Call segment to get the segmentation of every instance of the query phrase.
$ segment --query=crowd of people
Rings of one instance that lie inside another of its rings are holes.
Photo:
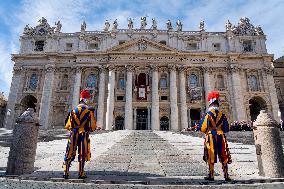
[[[253,129],[253,122],[251,121],[247,121],[249,122],[242,120],[244,121],[235,121],[230,124],[230,131],[252,131]],[[186,131],[197,131],[198,126],[198,122],[194,122],[191,127],[185,128],[183,129],[184,133]],[[280,120],[280,122],[278,126],[278,128],[281,130],[279,131],[284,131],[284,121]]]

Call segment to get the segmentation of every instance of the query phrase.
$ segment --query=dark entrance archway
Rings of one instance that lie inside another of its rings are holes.
[[[267,110],[267,106],[265,100],[263,98],[259,97],[254,97],[250,99],[249,102],[250,113],[251,121],[255,121],[260,112],[260,110]]]
[[[115,130],[124,130],[124,118],[120,116],[117,116],[115,119]]]
[[[201,116],[201,110],[199,109],[190,109],[190,114],[191,124],[190,122],[191,126],[194,126],[195,124],[199,124]]]
[[[137,109],[137,113],[136,124],[137,124],[136,127],[137,130],[147,130],[148,128],[148,109]]]
[[[160,130],[169,130],[169,118],[165,116],[164,116],[160,118]]]
[[[26,110],[28,109],[26,108],[33,108],[36,113],[36,106],[37,100],[34,96],[30,95],[25,96],[23,99],[22,99],[20,104],[21,106],[21,113]]]

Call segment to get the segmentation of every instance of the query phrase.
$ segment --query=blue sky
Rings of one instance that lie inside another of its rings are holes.
[[[225,31],[224,23],[229,19],[233,24],[237,24],[239,18],[245,16],[250,18],[252,24],[261,26],[267,36],[267,47],[269,53],[275,54],[276,59],[284,54],[284,19],[281,17],[284,16],[284,0],[181,0],[86,0],[0,0],[0,91],[4,91],[4,95],[8,96],[12,75],[13,64],[11,58],[11,53],[18,53],[19,47],[19,37],[23,31],[24,26],[27,24],[34,27],[41,17],[45,17],[52,26],[56,21],[61,20],[63,32],[76,32],[80,30],[80,24],[85,20],[87,24],[87,30],[101,30],[106,19],[112,21],[117,18],[118,20],[119,28],[127,28],[127,17],[134,18],[134,27],[138,28],[140,23],[140,17],[148,15],[148,20],[154,17],[158,20],[158,28],[165,29],[165,23],[167,19],[171,19],[174,24],[177,19],[183,20],[183,30],[197,30],[200,21],[205,19],[206,31]]]

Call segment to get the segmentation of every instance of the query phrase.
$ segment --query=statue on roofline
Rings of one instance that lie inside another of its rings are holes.
[[[183,25],[181,21],[179,20],[178,19],[176,23],[177,29],[177,31],[182,31],[182,27]]]
[[[110,24],[108,20],[106,20],[105,23],[104,27],[104,31],[108,31],[110,27]]]
[[[155,30],[157,29],[157,22],[155,18],[152,18],[152,29]]]
[[[205,24],[204,20],[202,20],[199,25],[200,32],[201,31],[205,31]]]
[[[166,23],[168,32],[169,31],[173,29],[172,24],[169,18],[167,22]]]
[[[55,32],[60,32],[62,27],[62,25],[60,21],[56,22],[55,21],[56,29],[55,27]]]
[[[146,16],[142,17],[141,18],[141,25],[140,29],[145,29],[147,24],[146,20]]]
[[[81,25],[81,32],[85,32],[86,30],[86,28],[87,26],[85,21],[83,21],[83,23]]]
[[[127,19],[128,23],[128,29],[131,30],[133,29],[133,20],[130,18]]]

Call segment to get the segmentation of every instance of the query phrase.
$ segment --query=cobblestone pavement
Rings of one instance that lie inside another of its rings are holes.
[[[46,142],[39,142],[35,164],[36,170],[33,174],[20,176],[20,178],[12,179],[13,177],[6,178],[4,177],[0,178],[0,187],[9,188],[78,188],[127,188],[187,188],[186,185],[190,185],[191,188],[202,188],[206,186],[217,188],[257,188],[256,186],[263,188],[283,188],[284,179],[272,180],[268,178],[263,178],[258,176],[258,171],[254,145],[245,145],[241,143],[228,143],[233,157],[233,162],[229,168],[234,181],[230,183],[226,183],[223,178],[220,164],[216,164],[216,182],[210,182],[204,181],[203,178],[207,173],[207,165],[202,161],[203,149],[203,139],[199,137],[189,136],[174,132],[156,131],[131,131],[125,130],[106,133],[96,134],[91,136],[92,157],[90,162],[87,162],[85,167],[88,177],[84,180],[77,179],[77,162],[74,162],[71,168],[71,179],[67,180],[62,179],[62,161],[67,140],[63,139]],[[0,161],[0,167],[5,164]],[[7,149],[0,146],[0,150]],[[3,155],[2,160],[8,157]],[[259,184],[265,182],[265,186]]]

